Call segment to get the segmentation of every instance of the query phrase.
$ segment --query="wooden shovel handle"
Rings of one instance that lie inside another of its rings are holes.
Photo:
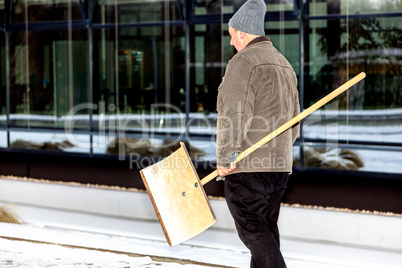
[[[366,73],[362,72],[342,85],[302,112],[278,128],[254,144],[247,149],[240,153],[233,162],[236,163],[238,162],[273,139],[274,138],[282,133],[318,109],[354,85],[366,77]],[[204,185],[213,179],[218,176],[217,169],[201,180],[201,184]]]

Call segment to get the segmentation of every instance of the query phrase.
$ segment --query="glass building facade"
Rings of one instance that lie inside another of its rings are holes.
[[[165,0],[8,0],[0,2],[0,19],[1,23],[0,48],[1,87],[0,92],[0,150],[46,152],[104,157],[135,158],[147,163],[146,157],[163,157],[169,154],[177,141],[188,141],[191,156],[195,160],[213,165],[215,160],[216,108],[217,89],[222,79],[228,61],[236,52],[229,42],[227,21],[245,0]],[[341,169],[388,174],[402,174],[402,2],[396,0],[266,0],[267,10],[265,26],[266,34],[290,62],[298,76],[301,107],[305,109],[360,72],[368,74],[364,80],[303,121],[298,139],[294,146],[295,168],[302,170],[312,168]]]

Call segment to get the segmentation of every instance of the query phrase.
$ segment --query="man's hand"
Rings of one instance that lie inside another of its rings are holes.
[[[227,175],[231,173],[232,171],[236,169],[236,164],[233,162],[230,163],[230,168],[226,168],[222,166],[218,165],[217,166],[217,171],[218,175],[222,177]]]

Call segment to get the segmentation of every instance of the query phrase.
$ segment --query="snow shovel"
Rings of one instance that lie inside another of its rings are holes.
[[[169,245],[173,246],[183,242],[193,237],[206,230],[216,222],[216,218],[210,205],[207,196],[204,191],[203,186],[218,175],[216,170],[200,180],[183,142],[181,147],[166,158],[140,171],[141,176],[152,202]],[[287,122],[238,155],[234,161],[236,163],[244,158],[312,113],[339,95],[358,82],[365,78],[366,74],[362,72]]]

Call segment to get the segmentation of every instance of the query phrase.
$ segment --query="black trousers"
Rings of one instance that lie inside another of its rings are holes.
[[[261,173],[238,173],[227,176],[224,182],[225,196],[230,212],[234,220],[237,231],[240,238],[245,245],[250,251],[252,257],[250,267],[255,268],[279,268],[286,267],[283,257],[280,251],[280,244],[279,233],[277,223],[279,215],[280,206],[280,202],[287,185],[289,174],[276,172],[263,172]]]

